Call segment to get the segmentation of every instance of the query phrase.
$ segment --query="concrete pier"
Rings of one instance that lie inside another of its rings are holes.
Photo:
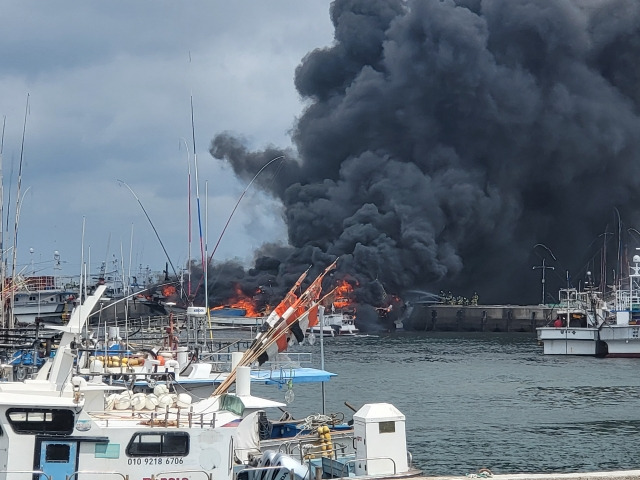
[[[518,305],[476,305],[470,306],[435,304],[417,304],[414,308],[408,320],[403,321],[405,330],[424,331],[482,332],[534,332],[537,327],[546,325],[557,310],[549,306],[541,305],[522,306]]]

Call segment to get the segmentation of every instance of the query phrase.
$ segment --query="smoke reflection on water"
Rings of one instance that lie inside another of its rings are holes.
[[[414,333],[377,336],[325,339],[325,369],[339,374],[325,385],[325,413],[343,412],[350,420],[352,412],[344,405],[345,401],[356,407],[369,402],[391,402],[405,415],[409,449],[416,465],[429,475],[467,474],[485,466],[496,473],[539,472],[564,472],[637,468],[636,454],[640,439],[640,415],[636,409],[640,391],[639,360],[544,356],[532,334],[507,334]],[[288,408],[295,418],[322,411],[321,387],[317,385],[295,385],[295,401]],[[274,387],[254,388],[254,393],[282,401],[285,390]],[[320,346],[297,347],[296,351],[313,351],[316,366],[320,365]]]

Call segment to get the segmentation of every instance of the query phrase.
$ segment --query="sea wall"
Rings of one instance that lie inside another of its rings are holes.
[[[403,321],[403,328],[407,330],[428,331],[484,332],[534,332],[537,327],[546,325],[555,311],[552,307],[541,305],[524,306],[516,305],[476,305],[472,306],[429,304],[417,304],[407,319]]]

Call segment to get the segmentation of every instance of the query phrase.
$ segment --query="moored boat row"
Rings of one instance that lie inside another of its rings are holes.
[[[56,355],[45,363],[33,380],[0,383],[0,477],[7,478],[38,476],[52,480],[106,478],[190,478],[267,480],[289,475],[302,479],[318,475],[407,477],[421,473],[412,468],[406,447],[405,418],[393,405],[382,403],[366,404],[355,413],[351,425],[334,418],[325,418],[319,423],[305,425],[290,419],[272,420],[267,417],[267,410],[285,407],[282,403],[251,396],[251,367],[239,365],[235,368],[235,392],[226,391],[195,401],[184,394],[168,399],[158,390],[155,399],[149,394],[128,392],[126,387],[105,384],[101,375],[80,375],[74,368],[87,317],[104,292],[102,285],[75,310],[68,324],[59,328],[63,333]]]
[[[550,325],[537,328],[538,339],[542,343],[545,354],[560,355],[577,355],[619,357],[640,357],[640,255],[635,255],[629,267],[629,275],[626,287],[617,287],[609,298],[604,298],[601,293],[591,290],[582,292],[569,288],[560,290],[560,302],[556,310],[557,314]]]

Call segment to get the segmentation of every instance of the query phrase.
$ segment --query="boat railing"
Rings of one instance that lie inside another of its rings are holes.
[[[276,369],[293,367],[306,366],[312,365],[312,354],[309,352],[292,352],[284,354],[282,353],[276,355],[274,359],[268,361],[263,364],[264,369]]]
[[[52,480],[52,476],[40,470],[0,470],[0,474],[6,474],[10,475],[17,474],[24,474],[41,475],[47,478],[47,480]]]
[[[77,470],[79,471],[74,471],[71,475],[67,476],[67,480],[75,480],[79,474],[86,475],[113,475],[118,476],[123,478],[123,480],[128,480],[129,476],[120,472],[110,471],[99,471],[81,470]]]
[[[103,421],[108,425],[110,421],[122,421],[135,420],[140,424],[152,427],[162,427],[191,428],[198,427],[202,428],[216,428],[216,412],[201,413],[192,411],[192,406],[188,406],[189,409],[176,407],[156,407],[156,410],[137,410],[132,407],[125,409],[113,409],[88,412],[96,421]]]
[[[635,291],[633,294],[627,290],[616,290],[615,306],[616,310],[640,310],[640,296]]]
[[[305,460],[313,459],[316,455],[329,457],[330,458],[338,458],[338,454],[345,456],[348,446],[346,443],[337,443],[333,442],[333,448],[321,450],[322,447],[318,445],[316,441],[308,441],[306,442],[300,442],[299,447],[301,459]],[[353,443],[354,438],[350,436],[341,437],[342,440],[351,439]],[[294,448],[289,452],[284,452],[293,455],[298,449]]]
[[[272,359],[259,366],[252,366],[252,370],[257,371],[270,371],[291,368],[298,368],[304,366],[310,366],[313,364],[312,357],[312,353],[308,352],[294,352],[285,354],[278,354]],[[232,364],[232,356],[231,352],[219,352],[215,353],[200,354],[200,361],[210,363],[214,366],[213,370],[219,372],[230,371]]]
[[[345,467],[347,469],[346,473],[348,473],[348,466],[357,462],[364,461],[380,461],[388,460],[392,462],[393,468],[393,475],[397,475],[397,468],[395,460],[391,457],[367,457],[363,458],[351,459],[345,462],[342,467],[339,477],[344,479],[345,473]]]

